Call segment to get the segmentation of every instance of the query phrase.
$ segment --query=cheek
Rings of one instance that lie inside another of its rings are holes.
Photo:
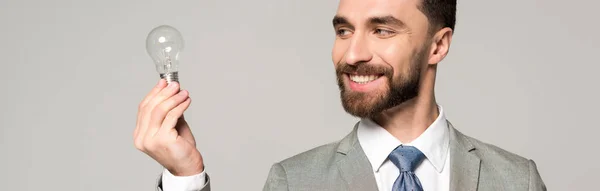
[[[408,71],[410,62],[410,52],[412,52],[408,46],[396,41],[396,43],[390,43],[385,46],[380,46],[377,51],[379,56],[383,63],[392,67],[394,75],[394,79],[398,79],[401,75],[406,75]]]

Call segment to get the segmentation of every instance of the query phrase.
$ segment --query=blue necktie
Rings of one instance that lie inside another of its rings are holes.
[[[418,178],[414,173],[415,168],[422,162],[425,157],[423,153],[416,148],[412,146],[407,146],[400,145],[396,149],[392,151],[388,157],[393,164],[400,169],[400,175],[395,181],[393,186],[392,191],[423,191],[422,185]]]

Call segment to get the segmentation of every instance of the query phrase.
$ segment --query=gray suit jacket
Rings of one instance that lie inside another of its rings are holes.
[[[372,169],[368,160],[360,145],[356,134],[358,125],[355,125],[353,131],[340,141],[321,146],[299,154],[274,164],[271,168],[266,182],[262,191],[377,191],[378,189]],[[448,122],[450,130],[451,173],[450,178],[450,191],[546,191],[546,187],[538,172],[535,162],[465,135],[457,130]],[[210,182],[207,180],[207,184],[202,191],[210,191]]]

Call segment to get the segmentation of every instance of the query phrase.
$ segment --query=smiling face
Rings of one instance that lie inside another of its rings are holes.
[[[371,117],[384,111],[399,105],[418,96],[420,91],[421,75],[428,64],[432,37],[429,32],[429,26],[428,18],[420,11],[418,7],[421,0],[341,0],[336,15],[333,20],[334,27],[336,32],[336,38],[332,53],[332,58],[335,65],[343,106],[347,112],[356,117]]]

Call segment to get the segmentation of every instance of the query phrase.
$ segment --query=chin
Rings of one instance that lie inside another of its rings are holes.
[[[372,116],[382,112],[382,107],[385,103],[387,97],[385,93],[380,91],[372,91],[368,92],[344,92],[342,95],[342,104],[346,112],[351,115],[356,117],[363,118],[368,118]]]

